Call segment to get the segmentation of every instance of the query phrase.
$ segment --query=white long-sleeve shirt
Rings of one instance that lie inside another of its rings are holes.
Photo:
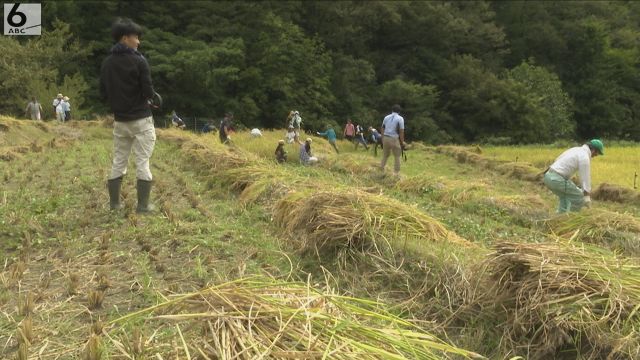
[[[587,144],[582,146],[570,148],[561,154],[549,168],[562,176],[566,179],[570,179],[577,171],[582,187],[581,185],[582,190],[591,193],[590,163],[591,159],[591,151]]]

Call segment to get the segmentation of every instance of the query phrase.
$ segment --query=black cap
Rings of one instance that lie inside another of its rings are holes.
[[[128,35],[138,35],[138,36],[142,35],[142,28],[137,24],[130,19],[126,18],[119,18],[112,24],[111,35],[115,42],[119,42],[122,37]]]

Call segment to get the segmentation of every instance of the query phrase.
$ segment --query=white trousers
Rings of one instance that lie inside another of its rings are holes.
[[[144,118],[125,122],[115,121],[113,133],[114,137],[114,147],[112,169],[109,179],[114,179],[125,175],[127,171],[128,160],[132,149],[135,157],[136,171],[136,175],[138,180],[152,181],[152,175],[150,169],[149,160],[153,152],[156,139],[154,124],[152,116]]]

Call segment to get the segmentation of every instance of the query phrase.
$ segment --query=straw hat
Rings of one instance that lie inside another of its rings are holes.
[[[312,140],[311,138],[307,138],[306,141],[306,142],[310,142],[311,144]]]
[[[60,92],[58,95],[57,93],[57,98],[63,98],[63,96]]]
[[[279,144],[283,144],[286,142],[283,140],[279,140],[278,142]]]
[[[70,97],[64,96],[63,100],[67,101],[71,99],[68,98]]]

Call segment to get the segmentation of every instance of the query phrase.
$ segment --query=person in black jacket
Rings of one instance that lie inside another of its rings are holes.
[[[102,63],[100,78],[100,89],[101,97],[108,102],[114,114],[114,154],[111,172],[107,183],[110,199],[110,206],[111,210],[123,208],[120,199],[120,189],[123,177],[126,173],[129,155],[132,149],[135,157],[138,201],[137,212],[142,213],[150,212],[154,209],[149,203],[152,181],[152,175],[150,170],[149,161],[155,145],[156,135],[150,105],[154,92],[151,79],[149,66],[145,58],[137,50],[140,43],[139,37],[142,33],[141,26],[128,19],[119,19],[114,22],[111,34],[116,44],[111,48],[110,54]]]

